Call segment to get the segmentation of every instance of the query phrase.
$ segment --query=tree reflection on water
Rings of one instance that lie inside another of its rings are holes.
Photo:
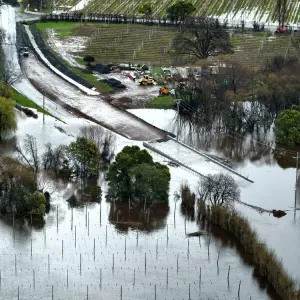
[[[114,225],[116,229],[123,232],[127,232],[131,229],[137,229],[148,233],[159,230],[165,228],[166,224],[166,219],[168,215],[169,211],[169,204],[154,204],[148,207],[144,211],[144,205],[136,202],[130,204],[130,209],[128,202],[116,201],[110,204],[109,218],[109,222]]]
[[[236,166],[242,166],[247,162],[258,163],[261,165],[272,165],[277,164],[282,168],[296,168],[296,162],[295,157],[300,149],[299,147],[289,147],[278,145],[275,142],[273,127],[269,128],[262,128],[249,133],[230,132],[219,127],[217,121],[213,124],[209,124],[205,121],[198,120],[197,122],[193,122],[189,117],[176,117],[172,125],[173,132],[178,132],[179,138],[182,141],[196,148],[206,151],[214,151],[218,156],[223,157],[231,161]]]

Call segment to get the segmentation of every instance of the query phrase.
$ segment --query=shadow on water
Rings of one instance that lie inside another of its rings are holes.
[[[214,225],[210,225],[209,230],[212,235],[216,241],[220,242],[222,248],[228,247],[236,250],[245,265],[252,267],[253,271],[252,275],[254,280],[258,282],[260,290],[266,290],[266,291],[271,300],[281,300],[280,296],[276,292],[273,287],[269,284],[265,278],[259,275],[259,271],[256,268],[252,259],[251,255],[247,254],[239,242],[235,237],[219,227]]]
[[[181,204],[180,207],[180,211],[181,215],[185,217],[188,221],[195,221],[195,211],[194,207],[189,207],[183,204]]]
[[[116,201],[115,203],[111,203],[109,213],[109,222],[114,225],[116,229],[122,232],[127,232],[131,229],[137,229],[146,233],[160,230],[166,227],[166,219],[168,215],[169,211],[169,204],[154,204],[144,210],[144,205],[137,203],[131,203],[129,210],[129,203],[127,202]]]
[[[101,196],[102,192],[97,180],[92,179],[88,179],[86,182],[79,184],[75,184],[74,192],[71,195],[67,200],[71,208],[82,207],[87,204],[90,203],[100,203],[101,201]]]

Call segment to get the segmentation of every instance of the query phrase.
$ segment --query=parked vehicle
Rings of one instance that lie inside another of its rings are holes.
[[[275,32],[275,34],[290,34],[292,31],[292,27],[290,26],[282,26],[278,28],[277,29]]]
[[[165,96],[169,95],[169,89],[166,87],[161,87],[159,90],[159,96]]]
[[[24,57],[28,57],[29,56],[29,52],[28,47],[21,47],[20,50],[20,54],[24,56]]]
[[[138,83],[141,85],[155,85],[156,83],[156,82],[153,77],[149,77],[148,75],[144,75],[144,77],[138,80]]]

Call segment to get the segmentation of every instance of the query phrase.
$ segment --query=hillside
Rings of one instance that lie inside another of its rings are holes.
[[[259,1],[247,0],[234,0],[228,1],[206,0],[192,0],[191,2],[195,5],[196,9],[194,15],[213,15],[220,16],[226,13],[232,19],[247,18],[247,14],[251,13],[252,20],[264,18],[266,22],[273,21],[277,21],[276,13],[277,7],[277,0],[263,0]],[[125,1],[117,0],[92,0],[84,2],[81,0],[61,0],[56,2],[56,7],[65,6],[73,6],[79,3],[86,4],[84,11],[88,13],[126,14],[127,15],[137,14],[140,6],[146,2],[152,3],[153,15],[155,17],[162,17],[166,15],[166,9],[174,3],[174,0],[152,0],[148,1],[142,0],[129,0]],[[300,11],[299,1],[294,0],[287,0],[286,4],[287,20],[289,22],[297,23],[299,19]],[[80,9],[82,9],[82,5],[79,5]]]
[[[172,39],[177,32],[177,28],[170,28],[132,24],[127,25],[115,24],[105,24],[85,23],[85,24],[66,22],[49,22],[47,23],[40,23],[39,28],[43,30],[47,28],[51,28],[55,30],[61,39],[66,39],[70,36],[83,36],[89,38],[85,48],[81,55],[90,55],[94,56],[97,62],[110,63],[133,63],[150,64],[156,66],[182,65],[187,64],[188,58],[184,61],[179,62],[174,60],[170,53]],[[242,63],[255,68],[262,64],[264,60],[271,56],[278,54],[296,54],[296,50],[291,42],[291,36],[282,35],[278,36],[271,35],[266,32],[255,32],[237,33],[231,32],[231,40],[234,46],[235,52],[231,57],[238,60]],[[222,60],[221,56],[209,57],[214,62]]]

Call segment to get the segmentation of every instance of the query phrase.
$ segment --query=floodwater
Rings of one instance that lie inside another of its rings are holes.
[[[210,239],[208,233],[200,237],[187,238],[186,234],[198,231],[199,227],[194,218],[183,211],[179,202],[175,204],[173,194],[187,177],[194,188],[198,181],[197,177],[180,168],[170,167],[171,179],[169,206],[160,206],[145,213],[141,208],[129,210],[127,205],[116,203],[114,205],[106,202],[104,196],[107,185],[101,176],[100,181],[103,191],[102,203],[89,203],[72,209],[66,200],[74,193],[74,185],[70,184],[60,185],[53,191],[50,212],[46,217],[44,226],[30,226],[17,219],[14,228],[8,220],[0,219],[0,234],[1,238],[0,249],[0,299],[137,299],[238,299],[238,288],[240,283],[240,299],[277,299],[266,285],[259,281],[245,258],[239,255],[239,250],[236,245],[226,242],[226,236],[214,233]],[[71,119],[65,124],[46,116],[45,126],[39,113],[39,119],[24,118],[23,113],[18,113],[18,129],[15,140],[20,144],[26,133],[32,133],[37,137],[38,147],[42,153],[44,143],[51,142],[55,146],[61,143],[66,144],[75,139],[81,126],[86,126],[89,122],[75,118]],[[141,144],[117,135],[116,152],[120,151],[125,145]],[[164,163],[164,159],[154,154],[156,160]],[[226,276],[230,265],[229,287]]]
[[[286,211],[287,215],[280,219],[274,218],[272,214],[259,214],[257,211],[236,203],[236,208],[248,218],[253,228],[257,231],[263,242],[273,249],[291,276],[300,283],[300,272],[296,261],[300,261],[300,215],[298,210],[293,210],[300,207],[300,202],[297,190],[295,204],[296,154],[297,149],[283,151],[274,155],[269,146],[276,147],[268,142],[272,132],[267,133],[265,139],[256,137],[236,138],[229,137],[223,134],[218,135],[214,132],[203,132],[188,126],[177,126],[175,111],[167,110],[130,110],[135,114],[152,124],[179,135],[179,140],[188,143],[194,147],[225,158],[231,160],[236,170],[248,176],[254,181],[253,185],[235,177],[241,188],[241,201],[251,205],[261,207],[267,210],[278,209]],[[179,146],[175,149],[166,143],[158,146],[163,152],[170,153],[189,166],[201,172],[207,168],[201,157],[196,158],[194,154]],[[221,168],[213,167],[210,172],[212,173]]]

